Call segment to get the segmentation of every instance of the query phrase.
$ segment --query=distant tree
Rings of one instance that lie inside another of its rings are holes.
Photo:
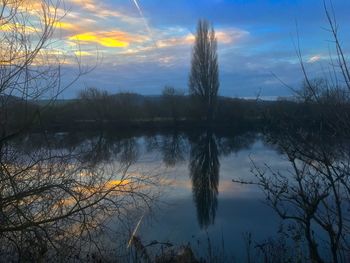
[[[167,85],[163,88],[162,93],[162,95],[165,96],[179,96],[184,95],[182,91],[171,86],[167,86]]]
[[[93,118],[100,121],[104,120],[109,119],[111,113],[112,107],[112,101],[111,97],[108,93],[107,91],[100,90],[96,88],[91,87],[83,90],[79,92],[79,99],[80,99],[83,106],[83,109],[85,113],[88,117]]]
[[[167,115],[168,113],[170,117],[172,117],[174,121],[177,121],[180,116],[181,109],[184,98],[184,92],[171,86],[166,86],[163,88],[162,95],[163,103],[164,103],[163,107],[168,110]]]
[[[217,45],[217,41],[213,27],[209,25],[209,22],[205,20],[199,20],[197,27],[197,30],[195,38],[195,42],[192,53],[191,68],[189,79],[189,89],[190,93],[199,103],[201,110],[205,111],[207,121],[211,121],[213,118],[214,111],[216,104],[219,87],[219,73],[218,66]]]

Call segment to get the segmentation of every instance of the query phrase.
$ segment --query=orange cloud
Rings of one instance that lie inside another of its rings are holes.
[[[14,31],[20,32],[24,32],[29,33],[38,31],[39,30],[35,28],[27,25],[22,25],[18,23],[14,24],[10,23],[5,23],[7,24],[0,25],[0,31],[5,32],[16,32]]]
[[[73,31],[77,31],[81,28],[80,27],[72,23],[59,21],[57,21],[52,25],[56,28],[59,28],[64,30]]]
[[[28,1],[17,2],[19,3],[14,2],[13,4],[14,6],[18,5],[18,9],[22,11],[41,11],[43,8],[43,1],[41,0],[26,0]]]
[[[176,46],[181,45],[189,45],[193,43],[195,39],[193,35],[191,34],[188,35],[183,37],[174,38],[170,38],[162,40],[157,41],[157,46],[161,48]]]
[[[130,181],[126,179],[124,180],[112,180],[106,183],[108,184],[106,185],[108,188],[112,188],[120,186],[125,186],[131,183],[130,182]]]
[[[90,52],[86,51],[82,51],[78,50],[80,51],[75,51],[74,54],[79,57],[91,56],[94,55]]]
[[[78,34],[73,36],[68,39],[71,40],[75,40],[81,42],[92,43],[96,43],[106,47],[125,47],[129,46],[130,38],[126,36],[123,32],[106,32],[100,33],[88,32],[86,33]]]
[[[238,29],[229,29],[225,30],[220,30],[216,32],[216,36],[219,43],[226,44],[231,44],[235,43],[245,37],[249,35],[249,32],[247,31],[242,30]]]
[[[46,15],[50,14],[54,14],[58,17],[62,17],[66,15],[67,13],[64,6],[63,2],[58,0],[54,1],[40,0],[26,0],[24,1],[14,1],[10,5],[11,7],[11,5],[21,11],[32,15],[36,17],[40,17],[44,15],[44,12]]]
[[[110,17],[116,17],[125,18],[125,20],[128,20],[128,17],[119,12],[118,11],[109,9],[103,6],[99,3],[94,0],[69,0],[71,3],[92,13],[96,16],[99,17],[103,18]]]
[[[131,35],[125,32],[121,31],[103,31],[101,32],[87,32],[79,34],[69,37],[69,41],[78,41],[81,43],[95,43],[105,47],[109,47],[124,48],[129,46],[133,42],[141,43],[147,40],[147,37],[142,36],[138,35]]]

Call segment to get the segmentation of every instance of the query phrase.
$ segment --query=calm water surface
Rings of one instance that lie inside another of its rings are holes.
[[[253,163],[258,167],[263,167],[267,164],[278,170],[288,170],[290,165],[286,158],[275,145],[268,143],[264,136],[253,132],[233,132],[225,135],[209,131],[175,132],[163,134],[140,134],[136,135],[112,133],[90,134],[56,134],[48,139],[56,152],[72,151],[76,152],[91,165],[93,165],[109,174],[113,173],[115,168],[128,166],[128,173],[133,175],[146,174],[156,179],[151,190],[157,197],[150,202],[150,211],[142,209],[129,215],[130,219],[128,223],[129,232],[124,236],[127,240],[133,231],[146,245],[154,241],[171,243],[178,246],[190,243],[197,253],[206,258],[209,244],[214,252],[225,250],[225,254],[234,255],[237,259],[245,256],[245,236],[251,232],[254,241],[260,242],[276,236],[281,221],[271,208],[264,203],[264,194],[255,186],[234,183],[233,180],[254,181],[252,171]],[[25,151],[35,151],[47,147],[40,137],[33,136],[17,144],[26,147]],[[109,222],[112,229],[119,227],[118,220]]]
[[[26,162],[28,158],[52,155],[65,156],[63,166],[75,176],[75,171],[89,171],[95,181],[97,177],[104,182],[119,184],[123,182],[139,188],[124,188],[122,183],[116,195],[117,201],[113,206],[121,206],[122,210],[113,210],[109,216],[98,218],[104,222],[108,230],[101,234],[97,233],[95,237],[102,238],[106,251],[120,250],[115,244],[119,242],[121,249],[127,252],[133,249],[126,245],[132,236],[139,238],[142,243],[154,256],[161,247],[159,243],[170,243],[177,246],[190,244],[196,254],[208,258],[208,253],[225,254],[227,263],[233,261],[226,258],[233,256],[239,263],[246,258],[248,232],[251,234],[253,247],[257,244],[261,244],[272,238],[276,239],[281,234],[290,231],[289,223],[281,220],[265,202],[265,196],[261,189],[251,184],[241,184],[233,181],[243,181],[250,182],[256,180],[252,170],[261,169],[268,178],[270,171],[277,171],[284,175],[284,180],[293,182],[293,171],[291,163],[283,152],[307,151],[308,144],[302,142],[289,143],[283,135],[262,134],[242,131],[221,133],[208,130],[201,131],[181,132],[124,134],[115,132],[103,132],[98,134],[78,133],[68,133],[41,135],[31,135],[20,140],[14,141],[9,149],[16,149],[23,154],[23,158],[19,158],[19,165]],[[336,142],[322,140],[311,145],[319,146],[336,160],[343,157],[338,150]],[[322,246],[327,244],[325,237],[320,234],[317,228],[312,228],[313,234]],[[74,170],[74,160],[78,160],[78,164],[82,169]],[[292,212],[299,212],[298,207],[294,207]],[[76,176],[85,176],[81,172]],[[300,241],[295,241],[298,246]],[[55,162],[53,167],[58,166]]]
[[[264,203],[264,195],[258,187],[234,183],[232,179],[254,180],[251,170],[253,161],[257,166],[271,165],[275,169],[284,170],[288,169],[289,164],[281,153],[277,151],[275,146],[266,143],[261,135],[254,133],[247,133],[231,136],[220,136],[209,131],[192,134],[177,133],[165,135],[147,136],[139,136],[127,139],[132,141],[134,157],[133,165],[129,167],[131,171],[146,171],[160,174],[162,180],[159,186],[160,196],[151,213],[146,215],[138,215],[142,219],[137,234],[141,237],[145,245],[155,240],[159,242],[169,242],[177,245],[190,243],[201,255],[206,256],[209,241],[213,251],[224,250],[237,258],[245,257],[245,248],[244,238],[247,233],[251,233],[254,240],[261,242],[275,236],[280,224],[280,220],[270,207]]]

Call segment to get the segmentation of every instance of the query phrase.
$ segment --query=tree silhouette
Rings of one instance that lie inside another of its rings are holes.
[[[98,246],[99,241],[96,235],[104,228],[103,223],[106,219],[130,208],[132,204],[138,205],[148,198],[146,193],[139,201],[133,193],[141,188],[141,175],[134,176],[126,172],[132,161],[134,151],[131,142],[119,163],[104,165],[96,163],[109,157],[111,150],[104,138],[100,137],[89,144],[84,140],[78,145],[63,149],[61,143],[54,144],[54,135],[49,135],[45,129],[38,129],[33,135],[29,130],[40,121],[43,112],[53,104],[62,91],[70,87],[82,74],[86,74],[91,69],[83,69],[78,57],[77,76],[63,80],[62,64],[66,53],[57,55],[57,41],[54,34],[57,25],[65,15],[64,4],[62,0],[38,0],[34,1],[12,0],[2,0],[0,6],[0,28],[5,30],[0,30],[0,202],[0,248],[1,262],[45,262],[52,258],[59,262],[70,260],[73,255],[87,255]],[[48,98],[39,109],[32,101]],[[42,144],[36,148],[32,147],[34,137]],[[15,120],[13,112],[14,108],[21,118]]]
[[[218,58],[217,53],[217,41],[213,27],[209,25],[208,21],[204,20],[199,20],[195,38],[195,42],[192,53],[191,70],[189,78],[189,89],[190,93],[199,104],[201,110],[205,112],[207,121],[212,121],[216,103],[219,86]]]

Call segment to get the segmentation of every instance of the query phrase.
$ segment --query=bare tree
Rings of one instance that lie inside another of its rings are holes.
[[[195,38],[195,42],[192,53],[191,68],[189,79],[189,89],[190,93],[199,103],[201,108],[205,113],[207,121],[212,121],[216,104],[219,87],[219,73],[218,64],[217,45],[217,41],[213,27],[205,20],[200,20],[198,23],[197,30]]]
[[[55,36],[55,29],[60,20],[64,18],[66,14],[65,7],[63,0],[57,0],[53,1],[45,0],[32,1],[14,0],[5,0],[0,2],[0,106],[1,142],[25,130],[38,116],[38,111],[31,112],[28,109],[32,102],[44,96],[47,101],[47,106],[51,105],[62,92],[73,84],[81,76],[89,72],[92,68],[83,68],[80,62],[80,58],[76,56],[69,57],[70,61],[75,63],[76,75],[70,79],[66,79],[64,85],[62,79],[62,64],[67,62],[67,57],[64,53],[60,52],[55,49],[55,43],[60,40]],[[20,129],[10,131],[8,125],[14,121],[11,117],[12,106],[14,101],[19,102],[24,106],[22,114],[23,122],[27,124],[20,127]]]
[[[56,99],[59,94],[83,74],[88,72],[83,70],[79,62],[75,65],[78,70],[77,75],[68,84],[62,85],[61,58],[53,47],[56,40],[54,34],[57,23],[65,16],[64,3],[59,0],[42,0],[34,1],[12,0],[2,0],[0,4],[0,154],[0,251],[1,261],[27,261],[36,262],[45,261],[49,259],[62,261],[73,256],[78,256],[93,247],[99,250],[97,235],[107,218],[115,214],[120,218],[130,209],[145,203],[147,208],[150,198],[149,188],[144,187],[152,179],[139,173],[127,173],[131,163],[126,160],[117,165],[98,165],[94,162],[86,162],[84,156],[99,151],[101,139],[93,143],[90,149],[85,144],[80,147],[67,149],[54,146],[49,134],[45,131],[40,132],[40,141],[46,142],[44,146],[33,151],[25,148],[32,141],[32,135],[26,134],[32,123],[41,116],[37,108],[32,112],[27,111],[33,101],[43,97],[48,98],[47,106]],[[22,105],[21,112],[27,121],[22,123],[15,129],[10,129],[11,111],[15,101]]]
[[[349,262],[349,253],[350,215],[348,211],[350,188],[350,161],[348,140],[349,130],[348,100],[349,84],[348,63],[338,37],[338,27],[332,6],[328,6],[324,0],[325,11],[335,48],[335,58],[330,58],[331,64],[330,71],[333,78],[329,79],[325,76],[321,79],[310,79],[299,47],[297,52],[304,77],[303,88],[296,94],[302,99],[302,103],[310,105],[317,110],[322,110],[322,114],[330,116],[325,124],[322,117],[318,129],[308,130],[301,126],[297,119],[293,124],[283,120],[279,125],[281,133],[271,137],[273,142],[277,144],[282,153],[286,156],[290,166],[288,170],[279,170],[273,169],[271,163],[261,167],[252,159],[253,166],[252,170],[256,177],[255,181],[246,183],[251,183],[259,186],[265,194],[267,202],[283,220],[293,223],[299,230],[305,240],[308,251],[308,260],[312,262]],[[327,129],[322,128],[327,124]]]

